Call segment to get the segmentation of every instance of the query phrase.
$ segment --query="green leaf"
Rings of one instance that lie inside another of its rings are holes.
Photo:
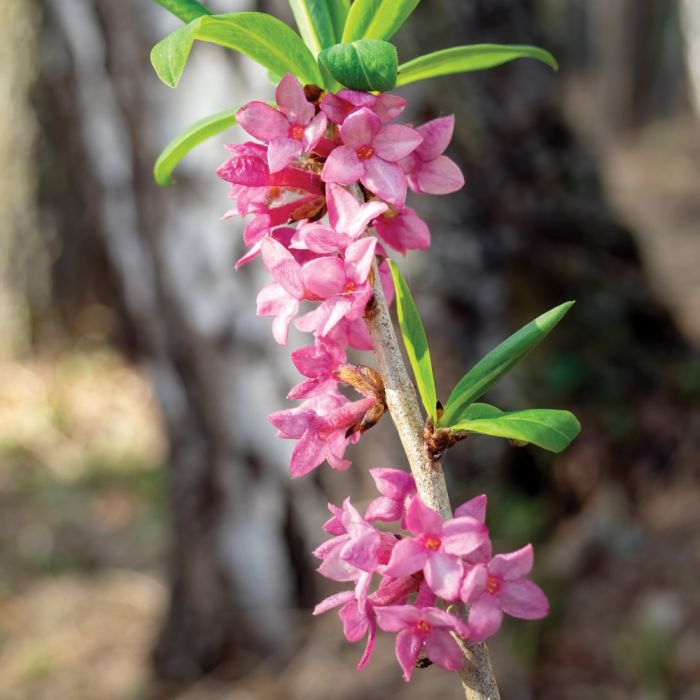
[[[211,13],[208,9],[196,0],[154,0],[160,5],[184,22],[189,22],[203,15],[210,15]]]
[[[302,37],[315,57],[321,50],[340,42],[345,21],[349,8],[349,0],[289,0],[294,17]]]
[[[368,92],[373,91],[383,92],[391,89],[396,85],[397,68],[398,62],[396,48],[388,42],[371,39],[363,39],[350,43],[338,44],[322,51],[318,57],[321,64],[335,80],[344,86],[356,90]]]
[[[442,50],[419,57],[400,65],[397,85],[401,86],[416,81],[449,74],[481,70],[497,66],[519,58],[531,58],[539,60],[557,71],[558,65],[554,57],[548,51],[534,46],[518,45],[481,44],[454,47]]]
[[[574,415],[568,411],[547,409],[533,409],[511,412],[503,412],[496,408],[487,404],[472,404],[454,425],[449,426],[451,431],[477,433],[515,440],[533,444],[556,453],[563,451],[580,432],[580,424]]]
[[[481,396],[520,360],[537,346],[552,330],[575,302],[569,301],[543,314],[519,330],[481,359],[470,371],[466,373],[452,391],[446,403],[444,413],[439,422],[440,426],[452,425],[466,407]]]
[[[236,124],[236,110],[227,110],[209,116],[194,123],[176,137],[163,149],[154,166],[154,178],[158,185],[165,186],[172,184],[172,174],[174,169],[187,153],[200,143]]]
[[[303,83],[321,84],[321,77],[319,68],[314,58],[300,37],[287,25],[268,14],[253,12],[242,12],[211,16],[201,16],[171,34],[156,45],[151,52],[151,61],[159,77],[169,86],[175,87],[180,79],[195,40],[212,42],[243,53],[277,75],[292,73]]]
[[[342,37],[342,42],[350,42],[361,39],[372,39],[387,40],[391,38],[415,9],[420,0],[355,0],[350,8],[345,25]]]
[[[405,279],[394,262],[389,260],[390,269],[396,293],[397,314],[404,343],[422,401],[428,415],[436,422],[436,392],[429,349],[424,329],[417,309]]]

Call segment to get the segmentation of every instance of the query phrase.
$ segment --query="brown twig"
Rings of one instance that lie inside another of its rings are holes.
[[[417,394],[402,358],[375,261],[373,265],[373,289],[374,297],[365,314],[365,318],[373,343],[375,353],[384,384],[387,405],[405,451],[420,496],[425,504],[439,513],[443,519],[452,518],[452,512],[441,463],[431,458],[424,441],[424,420],[419,407]],[[499,700],[500,696],[492,670],[486,645],[460,642],[465,659],[460,674],[466,700]]]

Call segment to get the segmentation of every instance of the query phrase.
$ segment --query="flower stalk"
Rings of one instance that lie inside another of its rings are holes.
[[[408,372],[399,347],[375,260],[373,264],[373,297],[365,314],[365,320],[373,343],[375,355],[384,384],[387,406],[400,438],[420,497],[427,506],[438,512],[444,521],[452,518],[452,511],[443,471],[440,462],[432,461],[424,443],[424,421],[419,406],[417,393]],[[500,696],[491,665],[486,643],[472,643],[457,639],[464,656],[464,662],[459,673],[466,700],[498,700]]]

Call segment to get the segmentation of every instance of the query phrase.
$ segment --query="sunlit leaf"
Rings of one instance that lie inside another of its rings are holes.
[[[554,57],[548,51],[534,46],[517,45],[478,44],[454,47],[437,51],[414,59],[400,65],[397,82],[399,86],[420,80],[450,74],[488,69],[519,58],[530,58],[538,60],[556,70],[558,65]]]
[[[323,49],[340,42],[346,17],[349,9],[349,0],[288,0],[301,36],[315,57]]]
[[[210,15],[211,13],[205,6],[195,0],[154,0],[159,4],[181,20],[186,23],[191,21],[202,15]]]
[[[162,81],[174,88],[179,81],[195,40],[212,42],[243,53],[277,75],[283,75],[289,72],[297,76],[302,83],[321,84],[321,77],[318,65],[299,35],[284,23],[268,14],[253,12],[242,12],[213,16],[201,16],[171,34],[156,45],[151,52],[151,62]]]
[[[402,335],[408,358],[414,374],[420,396],[427,413],[436,422],[436,392],[429,349],[424,329],[417,309],[405,279],[394,262],[389,260],[390,269],[396,293],[397,314]]]
[[[374,39],[389,40],[406,20],[418,5],[420,0],[355,0],[352,4],[346,21],[342,38],[342,42],[350,42],[360,39]]]
[[[484,434],[533,444],[556,453],[563,451],[580,432],[580,424],[574,415],[568,411],[548,409],[533,409],[511,412],[503,412],[496,408],[487,404],[471,404],[455,424],[448,427],[453,431]]]
[[[226,110],[207,117],[194,123],[176,137],[163,149],[154,166],[154,178],[159,185],[164,186],[172,184],[172,174],[174,169],[187,153],[200,143],[232,126],[236,123],[236,110]]]
[[[519,361],[535,348],[552,330],[575,302],[569,301],[543,314],[522,328],[490,352],[465,374],[453,390],[446,403],[444,413],[438,424],[444,426],[453,424],[466,407],[481,396]]]
[[[318,57],[321,64],[335,80],[345,87],[361,91],[385,91],[390,90],[395,86],[398,62],[396,48],[388,42],[371,39],[364,39],[348,43],[338,44],[322,51]]]

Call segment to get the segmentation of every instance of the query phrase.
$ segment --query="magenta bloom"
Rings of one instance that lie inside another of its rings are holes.
[[[399,162],[413,152],[423,140],[419,133],[412,128],[401,125],[393,125],[382,127],[380,118],[368,108],[362,108],[349,115],[340,128],[340,133],[343,144],[332,151],[325,164],[321,176],[323,181],[349,185],[359,180],[366,187],[380,198],[397,207],[402,207],[405,201],[407,188],[407,181]]]
[[[326,192],[329,222],[330,226],[315,223],[305,224],[298,230],[291,247],[298,248],[306,248],[320,254],[331,254],[344,251],[351,243],[362,235],[370,222],[389,209],[385,202],[373,201],[360,204],[354,196],[343,187],[331,183],[326,187]]]
[[[436,664],[450,671],[457,671],[461,668],[464,658],[459,646],[449,632],[455,632],[462,637],[468,636],[468,629],[460,619],[438,608],[432,607],[420,608],[408,605],[397,605],[376,608],[375,613],[379,626],[385,631],[398,633],[395,647],[397,659],[403,671],[403,676],[406,681],[410,681],[420,651],[424,647],[426,656]]]
[[[337,257],[322,257],[311,261],[302,266],[302,277],[306,288],[324,302],[314,311],[315,328],[320,336],[326,336],[343,317],[349,320],[359,319],[362,315],[372,292],[368,279],[377,239],[369,238],[362,238],[347,247],[344,261]]]
[[[407,103],[405,99],[389,93],[382,93],[378,95],[346,89],[340,90],[337,94],[326,93],[321,103],[320,108],[327,116],[330,121],[338,125],[342,124],[351,113],[363,108],[371,109],[384,122],[390,121],[399,115],[404,109]]]
[[[318,338],[315,345],[301,348],[293,352],[291,356],[292,362],[300,373],[308,379],[296,385],[288,394],[286,398],[295,399],[306,398],[323,393],[329,389],[337,387],[337,379],[333,374],[338,367],[346,362],[346,354],[343,346],[328,338]]]
[[[457,165],[443,153],[451,141],[454,125],[454,116],[450,115],[430,121],[416,129],[424,139],[419,147],[401,163],[408,180],[409,185],[414,192],[425,194],[447,194],[461,189],[464,184],[464,177]]]
[[[422,569],[426,581],[435,594],[446,600],[454,600],[458,598],[463,574],[463,565],[461,557],[472,552],[482,545],[488,537],[488,531],[485,525],[468,516],[456,518],[443,522],[437,513],[423,504],[419,497],[415,496],[411,501],[405,517],[406,527],[415,536],[401,539],[395,547],[384,574],[394,577],[406,576]]]
[[[402,470],[385,468],[376,468],[368,470],[378,490],[382,495],[371,502],[368,507],[365,516],[368,521],[380,521],[391,522],[403,520],[410,501],[416,493],[416,487],[415,482],[411,474]]]
[[[351,461],[343,459],[344,451],[351,440],[356,441],[355,437],[345,438],[346,429],[359,421],[376,402],[372,397],[352,402],[334,390],[307,400],[294,409],[276,411],[268,417],[272,425],[278,429],[277,436],[286,439],[295,439],[299,441],[293,451],[290,464],[291,477],[302,476],[319,466],[325,459],[334,470],[345,470],[351,466]]]
[[[405,254],[407,250],[417,249],[421,250],[429,248],[431,238],[428,226],[416,213],[411,207],[404,207],[399,211],[391,209],[380,216],[375,220],[373,225],[375,230],[382,240],[400,253]]]
[[[460,593],[461,600],[470,605],[469,625],[472,630],[471,638],[476,641],[481,641],[492,635],[499,629],[504,613],[523,619],[541,619],[549,613],[548,601],[543,591],[533,582],[525,578],[533,566],[533,547],[529,544],[520,550],[507,554],[497,555],[488,564],[478,563],[465,576]]]
[[[326,130],[327,118],[322,112],[316,113],[315,107],[307,101],[302,87],[293,75],[286,74],[275,91],[278,110],[263,102],[253,101],[241,108],[236,115],[239,124],[251,135],[268,144],[267,160],[271,174],[281,170],[304,152],[311,151],[318,143]]]

